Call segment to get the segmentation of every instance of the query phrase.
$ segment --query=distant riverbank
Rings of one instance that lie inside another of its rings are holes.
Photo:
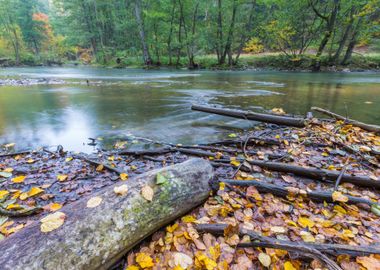
[[[170,60],[168,57],[160,57],[159,61],[150,66],[144,65],[141,56],[110,59],[107,63],[99,63],[95,62],[85,63],[78,61],[65,62],[53,61],[48,61],[45,63],[32,63],[34,62],[21,63],[20,66],[59,66],[82,65],[99,67],[118,68],[135,68],[156,69],[165,68],[178,69],[209,70],[263,70],[286,71],[312,71],[314,56],[310,54],[297,56],[293,56],[277,53],[269,53],[265,54],[252,55],[246,54],[241,56],[235,65],[219,64],[215,55],[196,56],[195,61],[196,67],[188,68],[188,59],[182,56],[179,60],[175,59]],[[335,72],[368,71],[380,71],[380,53],[368,53],[364,54],[356,54],[352,57],[352,61],[346,65],[339,65],[329,62],[327,55],[322,57],[320,62],[321,66],[320,71]],[[15,67],[14,62],[10,61],[0,63],[2,67]]]

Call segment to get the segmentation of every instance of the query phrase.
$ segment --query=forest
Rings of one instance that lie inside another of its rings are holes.
[[[112,0],[108,1],[92,0],[0,0],[0,65],[49,65],[67,63],[101,65],[118,67],[133,66],[166,66],[196,68],[218,67],[223,68],[254,66],[305,67],[320,71],[321,66],[346,66],[357,62],[366,63],[368,68],[375,68],[379,66],[380,36],[380,0],[374,0],[187,0],[160,0],[156,1],[140,0]]]

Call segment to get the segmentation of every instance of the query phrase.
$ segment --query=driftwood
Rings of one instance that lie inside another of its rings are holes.
[[[316,107],[312,107],[311,109],[315,111],[319,112],[334,118],[336,119],[345,121],[345,123],[353,125],[361,128],[368,131],[373,132],[379,133],[380,131],[380,126],[376,125],[367,124],[362,122],[351,119],[329,111],[322,108]]]
[[[262,236],[253,231],[243,229],[239,229],[239,236],[247,235],[251,238],[252,242],[237,245],[240,247],[265,247],[285,250],[293,252],[297,252],[307,257],[321,260],[329,269],[340,270],[342,269],[332,260],[325,255],[313,245],[304,243],[287,241],[269,237]],[[199,231],[207,232],[218,235],[223,235],[224,231],[227,227],[227,224],[200,224],[195,227]]]
[[[239,180],[221,180],[217,182],[223,182],[230,185],[235,186],[254,186],[259,192],[268,193],[284,198],[288,196],[294,188],[267,183],[262,181],[258,181],[252,180],[253,181]],[[308,191],[307,190],[305,196],[315,201],[319,201],[334,202],[332,198],[332,192]],[[377,203],[371,201],[366,199],[352,196],[348,195],[345,195],[348,199],[347,203],[358,204],[366,204],[370,206]]]
[[[339,171],[304,167],[278,162],[269,162],[254,160],[247,160],[250,164],[254,165],[271,170],[281,172],[292,173],[301,176],[323,181],[336,181],[340,175]],[[354,174],[342,174],[340,182],[343,183],[345,182],[354,184],[360,186],[377,188],[378,190],[380,187],[380,181],[371,179],[370,177],[353,175]]]
[[[252,112],[235,110],[215,108],[216,107],[211,107],[195,105],[192,105],[191,109],[193,110],[210,113],[226,116],[242,119],[264,122],[280,125],[299,127],[305,127],[305,118],[298,118],[285,116],[281,116],[269,114],[265,114]]]
[[[64,224],[53,232],[45,233],[40,232],[40,222],[35,222],[0,242],[0,268],[5,270],[30,269],[108,269],[133,247],[146,237],[175,219],[183,215],[206,200],[210,191],[209,182],[213,176],[213,170],[209,163],[202,159],[192,159],[183,163],[161,169],[148,172],[126,182],[114,184],[103,189],[98,193],[91,196],[101,196],[103,200],[100,205],[94,208],[86,208],[88,197],[67,205],[60,210],[66,215]],[[143,198],[141,194],[142,186],[149,185],[154,191],[154,196],[151,202]],[[127,185],[129,189],[126,195],[116,195],[113,189],[122,184]],[[158,172],[168,180],[161,185],[155,184]]]

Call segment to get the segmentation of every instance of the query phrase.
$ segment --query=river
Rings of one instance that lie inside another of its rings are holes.
[[[88,144],[88,138],[105,138],[101,142],[106,148],[117,138],[123,139],[139,136],[172,143],[196,143],[213,141],[225,137],[229,133],[252,127],[256,123],[190,111],[191,104],[209,104],[251,110],[267,110],[276,107],[282,108],[288,113],[304,115],[313,106],[319,106],[350,117],[373,124],[380,124],[380,74],[371,72],[349,73],[324,73],[261,71],[213,71],[161,70],[149,71],[138,69],[113,69],[82,67],[65,67],[61,68],[43,67],[9,68],[0,70],[0,79],[9,77],[65,79],[70,83],[61,85],[0,86],[0,143],[16,143],[17,149],[27,149],[42,146],[62,145],[69,150],[89,152],[95,149]],[[90,80],[89,87],[84,81]]]

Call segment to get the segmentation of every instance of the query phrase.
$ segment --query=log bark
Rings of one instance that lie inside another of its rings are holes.
[[[368,131],[373,132],[379,133],[380,131],[380,126],[368,124],[351,119],[329,111],[322,108],[316,107],[312,107],[311,109],[313,110],[324,114],[339,120],[346,121],[344,122],[361,128]]]
[[[280,125],[299,127],[305,127],[305,119],[301,118],[297,118],[291,117],[266,114],[252,112],[235,110],[225,109],[203,106],[196,105],[192,105],[191,109],[197,111],[205,112],[210,113],[226,116],[242,119],[264,122]]]
[[[223,182],[230,185],[235,186],[254,186],[259,192],[268,193],[284,198],[286,198],[290,193],[291,187],[276,185],[260,181],[256,181],[252,180],[253,181],[239,180],[221,180],[217,182]],[[307,191],[305,196],[315,201],[319,201],[334,202],[332,198],[332,192],[316,191]],[[377,203],[363,198],[351,196],[349,195],[345,195],[348,199],[347,203],[356,204],[366,204],[370,206]]]
[[[340,174],[340,172],[338,171],[298,166],[279,162],[268,162],[256,160],[249,160],[248,162],[253,165],[254,165],[271,170],[281,172],[289,173],[322,181],[336,181]],[[359,186],[370,187],[380,189],[380,181],[371,179],[370,177],[353,175],[354,174],[343,174],[341,178],[341,183],[345,182],[354,184]]]
[[[122,184],[120,183],[114,184],[91,196],[101,196],[103,200],[100,205],[94,208],[86,208],[88,197],[63,207],[60,211],[66,214],[65,223],[59,228],[49,233],[42,233],[38,221],[0,242],[0,261],[1,269],[7,270],[30,269],[107,269],[120,259],[124,254],[149,235],[205,201],[210,193],[209,181],[213,176],[213,170],[210,164],[202,159],[192,159],[183,163],[146,173],[123,183],[127,185],[129,189],[127,194],[122,196],[114,194],[113,188]],[[149,202],[141,196],[141,188],[148,184],[154,191],[153,201]],[[160,185],[155,184],[158,172],[166,177],[168,182]]]

